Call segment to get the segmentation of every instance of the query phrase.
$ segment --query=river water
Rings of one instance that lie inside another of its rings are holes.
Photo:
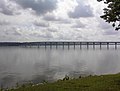
[[[117,50],[114,49],[114,46],[111,45],[108,51],[108,49],[104,46],[103,45],[101,51],[98,45],[94,50],[91,45],[88,50],[85,45],[84,47],[83,45],[82,49],[78,48],[80,47],[78,46],[74,49],[72,45],[68,51],[68,48],[66,47],[63,49],[62,47],[58,47],[57,50],[54,46],[51,50],[48,46],[46,50],[44,47],[36,48],[38,47],[25,47],[27,48],[21,47],[0,47],[0,85],[4,87],[10,87],[15,86],[16,83],[20,83],[20,84],[29,82],[31,81],[35,83],[39,83],[45,81],[43,80],[49,81],[53,81],[59,79],[61,79],[65,77],[65,75],[69,75],[71,77],[78,77],[81,75],[83,76],[92,74],[93,75],[110,74],[119,73],[120,71],[120,65],[119,67],[120,61],[120,48],[119,46]]]

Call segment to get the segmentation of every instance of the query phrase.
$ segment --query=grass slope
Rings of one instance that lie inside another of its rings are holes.
[[[52,83],[47,83],[39,85],[32,86],[32,85],[23,86],[16,89],[12,89],[8,91],[120,91],[120,74],[116,74],[112,75],[106,75],[96,76],[92,76],[81,78],[68,80],[62,81],[63,80]]]

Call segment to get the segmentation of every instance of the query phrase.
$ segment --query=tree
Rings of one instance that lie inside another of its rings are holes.
[[[107,8],[102,9],[104,10],[104,15],[100,16],[102,18],[107,22],[110,23],[112,23],[112,26],[116,28],[114,29],[118,31],[120,28],[120,0],[96,0],[100,2],[101,1],[103,1],[106,5],[107,3]]]

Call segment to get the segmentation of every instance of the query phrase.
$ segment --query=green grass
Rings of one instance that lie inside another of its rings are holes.
[[[115,74],[113,75],[108,75],[94,76],[90,76],[76,79],[64,80],[65,81],[61,80],[60,80],[56,82],[52,83],[48,83],[32,86],[31,84],[27,85],[23,85],[23,86],[16,88],[18,89],[12,89],[7,91],[120,91],[120,74]]]

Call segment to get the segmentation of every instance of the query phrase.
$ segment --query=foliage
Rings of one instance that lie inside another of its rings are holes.
[[[107,4],[107,8],[104,8],[104,15],[101,16],[101,18],[103,18],[106,22],[111,23],[112,23],[112,26],[115,27],[115,30],[119,30],[120,28],[120,0],[97,0],[97,1],[101,2],[99,1],[104,1],[105,4]]]

